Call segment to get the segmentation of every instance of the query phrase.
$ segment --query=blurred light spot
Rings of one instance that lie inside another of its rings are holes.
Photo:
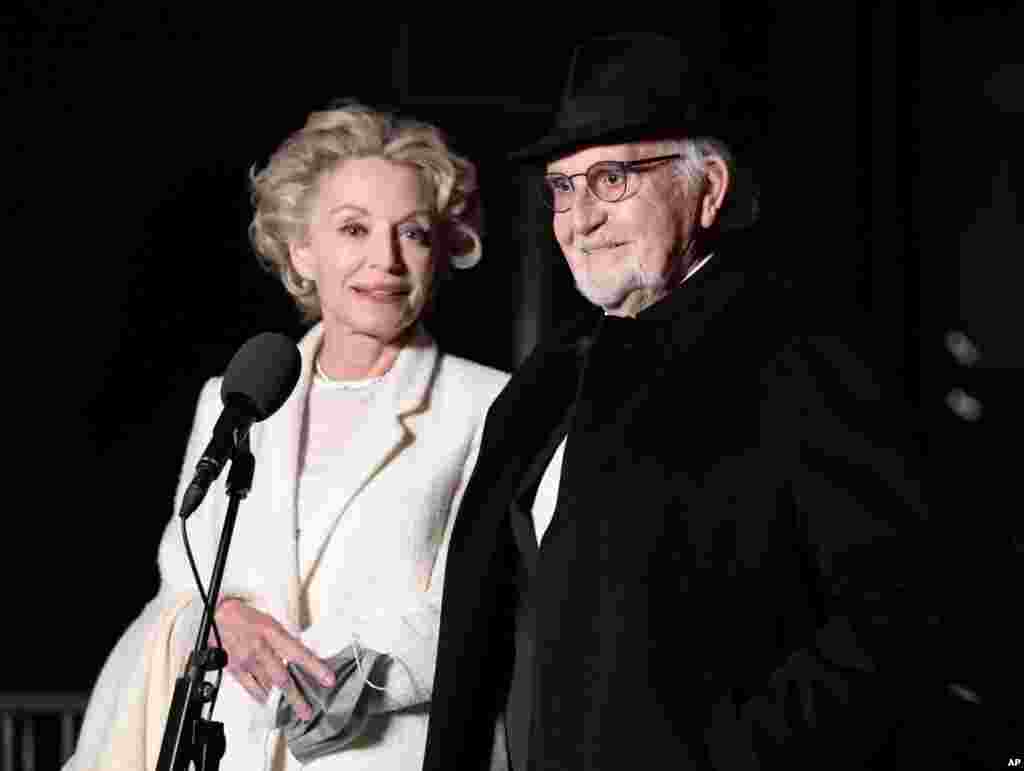
[[[952,683],[948,685],[948,690],[963,700],[977,704],[981,704],[981,699],[976,692],[957,683]]]
[[[957,388],[949,392],[946,398],[946,402],[952,411],[964,420],[972,421],[976,421],[980,418],[982,411],[982,404],[976,399],[965,392],[961,389]]]
[[[980,357],[980,353],[978,349],[964,333],[960,331],[953,330],[948,332],[945,337],[946,346],[949,351],[954,357],[958,363],[969,366],[977,362]]]

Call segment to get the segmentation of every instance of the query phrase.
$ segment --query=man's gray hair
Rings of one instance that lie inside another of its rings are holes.
[[[683,157],[673,162],[673,173],[685,178],[688,186],[701,185],[705,178],[706,162],[712,158],[720,158],[728,169],[731,181],[725,204],[719,216],[720,227],[724,230],[748,227],[758,220],[759,210],[758,192],[747,174],[737,166],[734,154],[725,142],[713,137],[697,137],[672,140],[665,140],[662,144],[665,154],[679,154]]]

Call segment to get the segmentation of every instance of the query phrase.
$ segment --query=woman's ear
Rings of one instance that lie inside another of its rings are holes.
[[[294,268],[300,277],[310,281],[315,280],[315,273],[314,269],[315,261],[308,245],[297,242],[289,242],[289,257]]]
[[[728,167],[724,160],[715,156],[713,156],[706,161],[706,177],[707,183],[702,197],[700,214],[701,224],[704,229],[710,229],[716,221],[717,217],[723,206],[732,181]]]
[[[472,228],[460,223],[450,228],[447,237],[447,246],[451,254],[449,261],[451,266],[458,269],[472,268],[480,261],[482,254],[482,241],[478,233]]]

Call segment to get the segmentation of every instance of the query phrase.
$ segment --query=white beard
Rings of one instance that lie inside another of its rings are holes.
[[[645,291],[650,294],[657,294],[667,286],[667,280],[663,277],[643,270],[638,259],[634,258],[613,273],[593,271],[585,269],[574,275],[577,290],[589,301],[607,311],[618,309],[633,294],[638,291]]]

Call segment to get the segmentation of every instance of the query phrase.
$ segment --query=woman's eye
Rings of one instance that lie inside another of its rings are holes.
[[[408,227],[401,232],[402,236],[411,240],[424,244],[429,244],[431,234],[429,230],[421,227]]]
[[[353,237],[358,237],[366,234],[367,230],[364,226],[358,223],[347,223],[340,228],[340,231],[344,234]]]

